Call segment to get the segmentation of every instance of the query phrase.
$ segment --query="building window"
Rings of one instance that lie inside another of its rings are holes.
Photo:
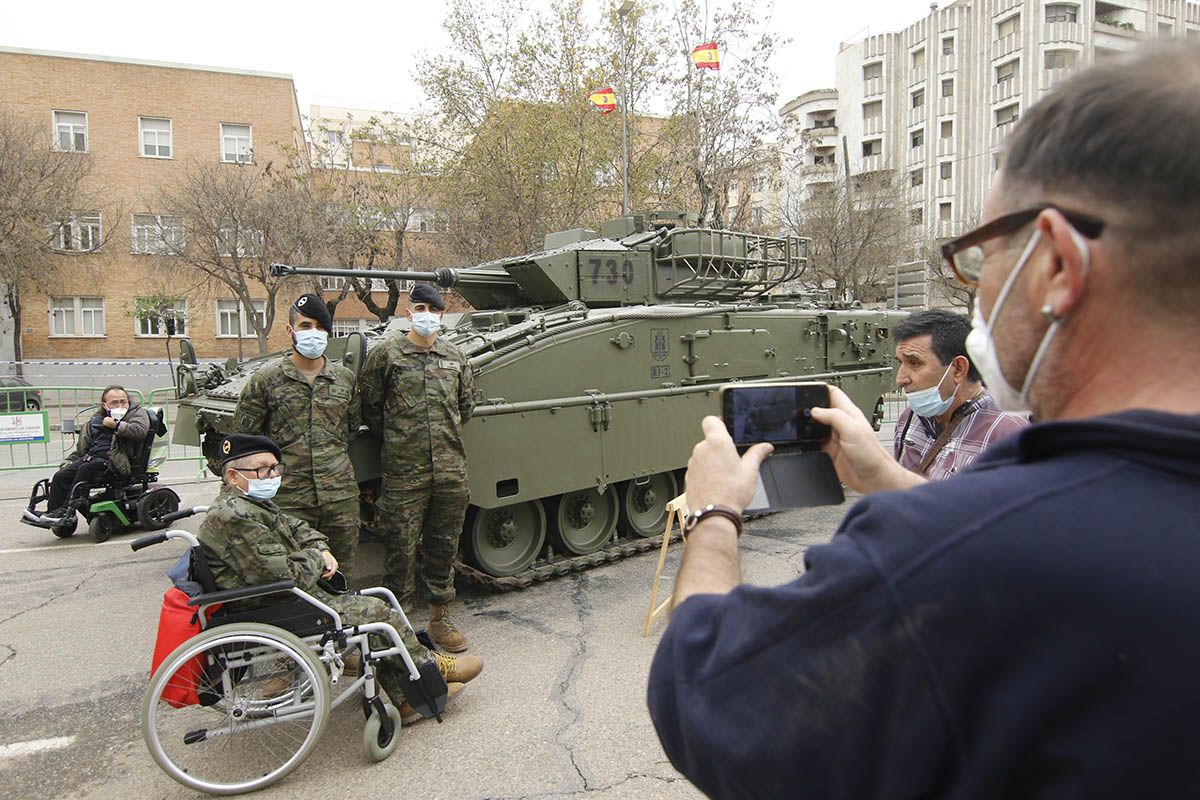
[[[919,70],[924,68],[925,64],[925,49],[923,48],[914,51],[911,55],[912,70]]]
[[[923,178],[924,170],[919,168],[914,170],[910,173],[911,187],[917,187],[923,185]]]
[[[229,299],[218,299],[217,304],[217,337],[231,337],[254,338],[255,334],[251,329],[245,307],[237,300]],[[259,329],[265,327],[265,300],[252,300],[253,312],[257,318]]]
[[[1018,13],[1004,20],[997,25],[997,38],[1002,39],[1008,36],[1017,34],[1020,29],[1020,14]]]
[[[732,194],[736,194],[738,190],[738,179],[731,179],[729,182],[729,192]]]
[[[883,67],[882,62],[874,62],[863,66],[863,78],[865,82],[876,78],[881,78],[882,76]]]
[[[913,91],[911,98],[912,106],[913,109],[923,107],[925,96],[924,88]]]
[[[835,151],[831,151],[826,153],[818,153],[814,154],[813,161],[813,165],[835,165],[836,163]]]
[[[139,117],[139,128],[141,144],[141,154],[146,157],[163,158],[171,158],[172,153],[171,144],[171,120],[166,118],[144,117]]]
[[[953,120],[945,120],[940,123],[940,137],[943,139],[950,139],[953,135]]]
[[[951,179],[953,174],[953,162],[941,162],[939,166],[940,178],[943,180]]]
[[[882,116],[883,106],[882,101],[875,101],[863,104],[863,118],[865,123],[878,122],[882,121]]]
[[[186,233],[183,219],[178,216],[146,214],[132,214],[132,252],[136,254],[145,254],[166,255],[180,252],[186,245]]]
[[[882,153],[882,139],[872,139],[862,141],[862,148],[863,156],[867,157],[879,155]]]
[[[221,123],[221,160],[226,162],[245,163],[250,163],[252,159],[252,148],[251,125]]]
[[[1073,67],[1076,62],[1077,54],[1074,50],[1053,50],[1047,51],[1044,55],[1044,65],[1046,70],[1065,69]]]
[[[183,336],[187,335],[187,305],[186,300],[180,300],[170,309],[164,309],[164,313],[159,317],[136,319],[135,335],[139,337],[152,337]]]
[[[924,128],[911,132],[911,148],[917,148],[923,145],[924,141]]]
[[[995,111],[995,124],[998,127],[1015,122],[1018,118],[1018,104],[1013,104]]]
[[[369,330],[373,326],[378,324],[378,320],[374,319],[334,319],[333,324],[332,336],[337,337],[344,337],[356,332]]]
[[[910,220],[913,225],[921,225],[923,222],[923,209],[919,207],[917,208],[910,209]]]
[[[997,85],[1016,79],[1018,70],[1019,60],[1016,59],[997,66],[995,72]]]
[[[264,236],[262,231],[245,229],[230,225],[222,225],[215,238],[214,244],[217,255],[224,257],[253,257],[261,255],[263,250]]]
[[[758,175],[753,177],[752,192],[764,192],[766,185],[766,180],[764,176]]]
[[[942,37],[941,44],[943,56],[953,55],[955,51],[955,40],[953,36]]]
[[[102,238],[101,233],[101,212],[92,212],[84,214],[80,214],[53,227],[51,245],[55,250],[85,252],[97,249],[100,245]]]
[[[952,204],[948,202],[939,203],[938,209],[939,219],[940,222],[949,222],[952,218]]]
[[[64,152],[88,152],[87,123],[87,112],[72,112],[54,110],[53,117],[55,132],[54,149]]]
[[[1045,6],[1045,20],[1048,23],[1061,22],[1077,22],[1078,6],[1071,4],[1051,4]]]
[[[954,79],[950,78],[946,79],[943,79],[941,83],[941,93],[942,97],[950,97],[954,95]]]
[[[104,298],[78,297],[51,297],[50,302],[50,336],[104,336]]]
[[[764,222],[764,212],[762,207],[756,205],[752,207],[751,218],[753,225],[762,225]]]

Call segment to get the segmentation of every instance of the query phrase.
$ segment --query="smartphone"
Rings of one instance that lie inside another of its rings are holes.
[[[830,407],[830,398],[828,384],[815,382],[778,382],[753,384],[727,384],[720,388],[723,419],[736,445],[742,448],[762,441],[782,446],[793,445],[806,450],[817,450],[831,437],[831,428],[814,420],[811,414],[812,407]]]

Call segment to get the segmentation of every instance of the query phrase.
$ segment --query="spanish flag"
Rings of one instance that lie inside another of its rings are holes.
[[[716,42],[707,43],[699,45],[693,49],[691,56],[694,64],[697,69],[707,69],[720,70],[720,53]]]
[[[597,107],[601,114],[607,114],[612,112],[616,107],[616,103],[614,91],[612,87],[606,87],[595,91],[590,96],[591,102]]]

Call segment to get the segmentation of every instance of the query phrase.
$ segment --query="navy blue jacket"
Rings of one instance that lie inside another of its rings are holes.
[[[1102,418],[1035,425],[993,446],[970,469],[946,481],[867,497],[850,510],[830,544],[808,550],[805,575],[779,588],[740,586],[728,595],[694,595],[675,610],[652,664],[648,693],[649,710],[671,763],[713,797],[806,798],[991,798],[1200,797],[1200,417],[1135,410]]]

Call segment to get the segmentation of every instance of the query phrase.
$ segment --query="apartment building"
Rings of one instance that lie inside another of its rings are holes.
[[[787,103],[780,112],[801,128],[801,142],[791,160],[789,179],[802,193],[836,181],[847,155],[850,175],[888,169],[902,175],[916,240],[951,237],[975,225],[988,187],[998,164],[1001,144],[1025,108],[1080,65],[1115,56],[1149,37],[1200,37],[1200,3],[1189,0],[958,0],[942,8],[932,4],[930,14],[899,32],[874,35],[842,45],[835,62],[835,88],[807,92]]]
[[[92,162],[89,178],[105,197],[106,207],[80,210],[71,224],[56,232],[58,249],[76,251],[63,259],[51,293],[22,292],[22,343],[25,358],[163,358],[166,329],[159,321],[136,320],[131,314],[135,298],[158,292],[187,293],[176,309],[175,331],[192,339],[201,357],[227,357],[258,352],[247,314],[265,314],[265,290],[253,309],[242,308],[229,289],[164,264],[162,237],[185,231],[186,222],[166,223],[151,203],[159,187],[172,185],[192,162],[210,162],[232,169],[265,161],[286,162],[282,149],[305,147],[293,81],[288,75],[77,54],[0,48],[0,106],[46,129],[46,146]],[[276,324],[269,339],[273,348],[287,345],[283,324]],[[286,319],[286,305],[292,298],[280,298],[276,319]]]

